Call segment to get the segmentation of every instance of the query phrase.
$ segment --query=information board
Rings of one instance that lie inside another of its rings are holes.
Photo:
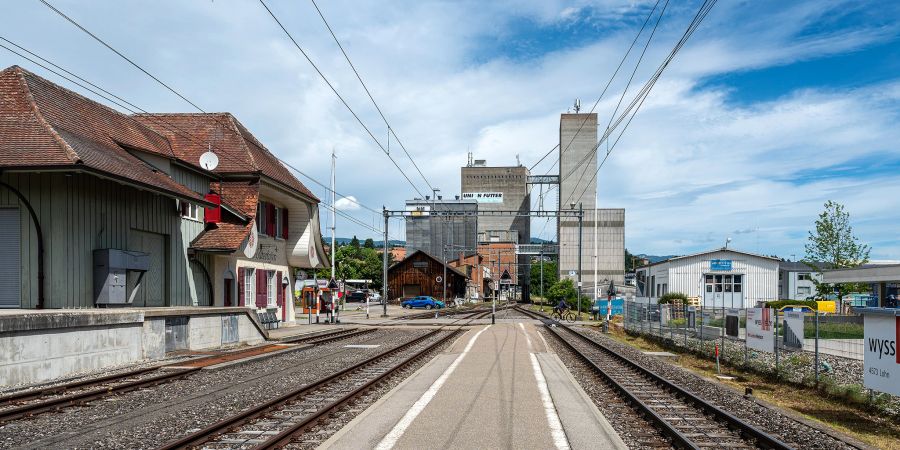
[[[775,311],[770,308],[749,308],[747,311],[746,336],[747,346],[756,350],[774,353],[774,323]]]
[[[714,260],[710,260],[710,270],[715,271],[732,271],[732,260],[716,259],[712,259]]]
[[[739,310],[737,309],[730,308],[726,310],[726,318],[725,322],[726,334],[728,336],[737,338],[739,335]]]
[[[804,333],[804,312],[784,312],[784,321],[783,342],[785,347],[800,349],[803,347]]]
[[[864,325],[864,384],[867,388],[895,395],[900,395],[900,355],[897,351],[897,343],[900,338],[900,317],[889,315],[870,314],[865,314]]]
[[[462,193],[462,199],[471,200],[476,200],[477,203],[503,203],[503,192],[469,192],[467,193]]]

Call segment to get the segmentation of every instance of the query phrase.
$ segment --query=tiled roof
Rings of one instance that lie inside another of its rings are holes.
[[[0,167],[38,168],[43,167],[78,168],[105,173],[178,197],[203,201],[202,197],[134,156],[122,147],[129,147],[171,158],[175,155],[165,138],[132,118],[66,89],[17,66],[0,71]]]
[[[253,222],[245,223],[241,220],[228,214],[223,214],[221,223],[207,225],[207,229],[197,236],[190,246],[192,249],[210,251],[237,251],[251,229]],[[255,217],[257,204],[259,196],[259,182],[215,182],[211,184],[213,190],[223,195],[223,201],[231,208],[251,218]]]
[[[132,116],[168,138],[178,158],[196,165],[199,157],[211,147],[219,157],[219,165],[213,172],[225,174],[260,173],[280,183],[317,201],[317,197],[302,183],[230,113],[164,113],[160,114],[139,114]]]

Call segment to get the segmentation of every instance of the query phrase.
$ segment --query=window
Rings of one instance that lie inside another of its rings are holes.
[[[800,296],[809,296],[811,293],[811,288],[808,286],[799,286],[797,289],[797,294]]]
[[[267,271],[267,283],[268,287],[267,292],[267,303],[269,307],[273,307],[277,306],[276,294],[277,292],[277,284],[275,284],[279,281],[275,279],[276,271]]]
[[[254,294],[255,296],[255,291],[253,288],[254,273],[254,269],[250,268],[245,268],[244,285],[244,306],[250,306],[255,305]]]
[[[200,216],[200,212],[201,208],[194,204],[179,200],[179,204],[182,217],[197,221],[201,220]]]
[[[812,278],[811,273],[799,273],[798,276],[798,280],[801,281],[812,281]]]
[[[275,207],[275,236],[279,238],[283,238],[283,234],[282,225],[283,224],[282,219],[283,209]]]

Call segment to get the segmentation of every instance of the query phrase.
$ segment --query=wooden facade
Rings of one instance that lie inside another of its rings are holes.
[[[88,308],[94,306],[93,279],[93,250],[106,248],[129,250],[142,235],[155,236],[164,243],[164,255],[158,255],[165,263],[161,285],[154,287],[163,293],[163,304],[133,306],[202,306],[210,304],[209,284],[202,269],[210,267],[210,256],[199,255],[191,262],[187,250],[191,240],[203,230],[202,216],[200,221],[182,218],[175,199],[139,189],[100,177],[78,172],[2,172],[0,179],[22,193],[35,211],[41,226],[44,243],[44,283],[46,308]],[[0,186],[0,208],[19,209],[20,252],[21,308],[35,308],[38,296],[38,253],[36,229],[28,210],[9,189]],[[209,179],[189,170],[172,166],[172,177],[195,189],[208,189]]]
[[[447,298],[445,299],[442,281],[444,274],[444,265],[440,260],[422,251],[415,251],[399,262],[390,267],[388,271],[389,299],[407,298],[419,295],[425,295],[444,300],[465,296],[466,292],[467,278],[463,273],[449,266],[447,268]]]

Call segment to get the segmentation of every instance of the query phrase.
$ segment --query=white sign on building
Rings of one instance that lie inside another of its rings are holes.
[[[775,313],[773,309],[769,308],[747,308],[746,337],[747,346],[756,350],[774,353],[774,321]]]
[[[866,314],[864,321],[864,384],[867,388],[900,396],[900,355],[897,351],[897,342],[900,337],[900,316],[870,314]]]
[[[476,200],[477,203],[503,203],[503,192],[471,192],[469,193],[462,193],[462,199],[469,200]]]

